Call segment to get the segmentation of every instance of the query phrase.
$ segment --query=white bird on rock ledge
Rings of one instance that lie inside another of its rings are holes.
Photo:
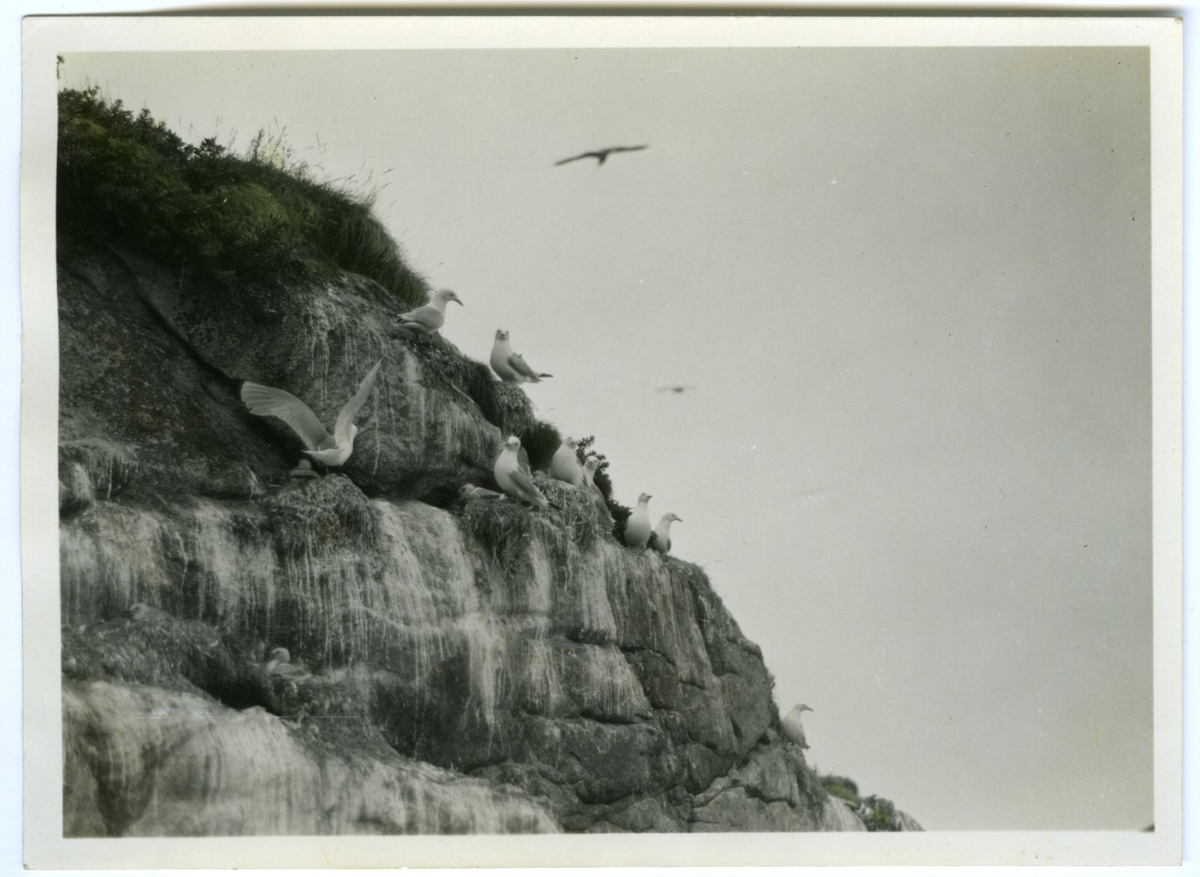
[[[798,704],[780,721],[780,729],[783,737],[803,749],[809,749],[801,722],[801,716],[804,711],[812,711],[811,707],[804,704]]]
[[[669,553],[671,545],[669,532],[671,523],[683,520],[672,513],[668,513],[663,515],[653,533],[654,539],[651,546],[657,551],[663,554]]]
[[[509,339],[509,332],[505,330],[497,330],[490,358],[491,369],[506,383],[538,383],[543,378],[550,378],[552,374],[535,372],[525,361],[521,355],[513,352]]]
[[[311,409],[297,397],[283,390],[247,380],[241,388],[241,399],[255,415],[276,417],[284,421],[305,443],[304,453],[325,466],[342,466],[352,454],[354,441],[359,429],[353,421],[369,396],[381,364],[381,359],[369,371],[355,394],[338,415],[333,435],[329,434]]]
[[[409,329],[427,334],[435,332],[443,326],[445,319],[445,309],[448,302],[452,301],[464,306],[454,291],[447,289],[441,289],[434,293],[429,304],[417,308],[399,316],[399,327],[403,329]]]
[[[578,444],[572,437],[565,437],[552,457],[548,472],[553,478],[579,488],[585,488],[585,476],[583,468],[578,459],[577,450]]]
[[[287,648],[279,647],[272,650],[268,657],[266,669],[269,676],[293,682],[299,681],[311,678],[311,673],[301,665],[291,663],[291,657]]]
[[[651,527],[648,509],[648,502],[652,498],[649,494],[641,493],[639,497],[637,507],[630,516],[627,522],[624,534],[624,541],[628,546],[640,549],[644,549],[647,545],[651,531]]]
[[[531,476],[521,469],[518,454],[520,447],[520,440],[515,436],[510,436],[494,464],[493,474],[498,484],[504,492],[521,500],[534,504],[543,509],[549,508],[549,502],[533,481]]]

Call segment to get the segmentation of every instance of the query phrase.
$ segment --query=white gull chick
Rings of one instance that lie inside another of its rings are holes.
[[[813,711],[806,704],[798,704],[781,720],[780,727],[782,736],[789,741],[798,745],[803,749],[809,749],[801,722],[801,716],[804,711]]]
[[[635,548],[642,549],[646,547],[651,531],[651,527],[648,509],[648,502],[652,497],[648,494],[642,493],[639,497],[637,506],[628,519],[624,534],[624,540],[627,545]]]
[[[599,467],[599,459],[594,456],[589,456],[584,465],[584,474],[585,488],[591,493],[593,501],[601,515],[601,520],[611,527],[614,522],[602,491],[594,482],[594,476]]]
[[[584,470],[579,462],[577,452],[578,443],[572,437],[566,437],[562,441],[552,458],[548,472],[554,478],[579,488],[585,488],[585,477]]]
[[[506,383],[538,383],[543,378],[553,377],[551,374],[536,372],[528,366],[521,355],[513,352],[509,339],[509,332],[505,330],[497,330],[490,358],[490,365],[494,372]]]
[[[274,416],[284,421],[305,443],[304,453],[325,466],[342,466],[352,454],[354,441],[359,429],[353,421],[369,396],[383,360],[379,360],[370,370],[362,381],[356,393],[342,409],[337,418],[333,435],[329,434],[311,409],[297,397],[283,390],[247,380],[241,390],[241,398],[253,414],[261,416]]]
[[[504,447],[494,464],[494,477],[503,491],[516,498],[536,505],[544,509],[549,507],[549,502],[537,487],[529,474],[521,469],[518,454],[520,447],[520,440],[515,436],[510,436],[506,441]]]
[[[399,328],[410,329],[426,334],[435,332],[441,328],[445,320],[445,309],[448,302],[453,301],[463,306],[463,304],[454,291],[447,289],[441,289],[434,293],[429,304],[417,308],[403,314],[399,318]]]
[[[291,663],[291,657],[287,648],[279,647],[272,650],[268,658],[266,669],[269,676],[292,682],[300,681],[311,677],[310,672],[301,665]]]
[[[671,545],[670,535],[669,534],[671,523],[683,520],[672,513],[668,513],[663,515],[654,531],[654,540],[651,546],[659,552],[665,554],[669,553]]]

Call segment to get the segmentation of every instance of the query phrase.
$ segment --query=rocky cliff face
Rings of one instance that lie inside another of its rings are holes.
[[[863,830],[863,823],[822,789],[798,750],[780,740],[769,672],[698,568],[678,559],[632,551],[614,541],[581,491],[539,479],[554,508],[533,512],[510,502],[462,504],[455,492],[466,480],[493,487],[490,468],[506,433],[525,434],[534,424],[529,402],[439,338],[413,340],[391,329],[401,307],[370,282],[352,274],[235,289],[188,279],[127,251],[60,241],[60,505],[66,834],[70,836],[561,831]],[[245,378],[289,389],[329,424],[373,362],[385,361],[359,424],[369,424],[344,471],[313,480],[289,479],[301,445],[282,423],[250,415],[237,396]],[[266,652],[284,646],[313,674],[294,682],[267,676]],[[167,613],[129,619],[126,609],[147,603]]]

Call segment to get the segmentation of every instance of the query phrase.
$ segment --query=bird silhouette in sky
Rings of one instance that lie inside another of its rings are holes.
[[[658,387],[656,392],[669,392],[675,394],[680,394],[695,388],[691,385],[668,385]]]
[[[647,144],[637,146],[617,146],[599,150],[584,152],[578,155],[555,162],[555,166],[561,165],[584,158],[596,158],[598,163],[597,167],[603,165],[610,154],[617,152],[624,152],[642,150],[648,148]]]

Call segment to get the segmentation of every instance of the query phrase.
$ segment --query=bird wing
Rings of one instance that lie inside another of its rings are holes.
[[[598,157],[593,153],[586,153],[586,152],[578,155],[563,159],[554,163],[557,166],[588,157]]]
[[[540,375],[532,370],[526,363],[521,355],[514,353],[509,356],[507,360],[508,365],[515,371],[520,374],[535,381],[539,379]]]
[[[637,145],[639,146],[622,147],[624,146],[617,147],[613,147],[607,150],[607,152],[618,152],[642,150],[648,148],[648,145]]]
[[[370,370],[362,381],[356,393],[342,409],[336,421],[334,434],[335,440],[342,440],[348,437],[349,428],[352,423],[369,396],[382,362],[381,358]]]
[[[274,416],[284,421],[302,440],[308,450],[321,450],[335,446],[334,440],[308,406],[295,396],[283,390],[247,380],[241,390],[241,399],[248,406],[250,413],[261,416]]]
[[[432,305],[425,305],[403,314],[400,318],[402,322],[415,323],[430,329],[438,329],[444,320],[444,314]]]
[[[513,484],[523,493],[532,499],[536,498],[537,501],[544,501],[544,496],[528,474],[519,468],[515,468],[510,474]]]

